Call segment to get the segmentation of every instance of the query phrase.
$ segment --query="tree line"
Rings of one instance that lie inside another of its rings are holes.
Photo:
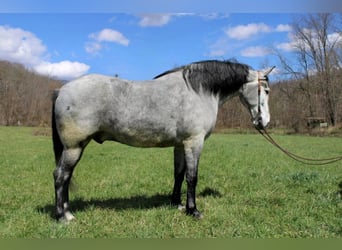
[[[3,61],[0,61],[0,125],[5,126],[50,126],[51,122],[51,104],[53,90],[59,88],[64,84],[60,81],[51,79],[47,77],[41,76],[27,70],[21,65]],[[271,127],[289,129],[295,132],[302,132],[307,130],[307,117],[323,117],[327,122],[329,119],[329,113],[325,110],[323,93],[320,89],[320,80],[319,76],[310,76],[310,84],[307,88],[303,87],[303,79],[282,80],[272,84],[269,104],[271,115]],[[217,128],[221,129],[232,128],[251,128],[250,116],[247,110],[241,103],[238,97],[234,97],[223,105],[219,111],[217,123]],[[335,93],[340,93],[339,97],[336,101],[336,112],[333,125],[337,125],[342,123],[342,85],[338,80],[335,89]],[[333,78],[342,79],[342,71],[340,70],[335,72]]]
[[[53,90],[60,87],[62,83],[59,81],[51,79],[47,77],[41,76],[28,70],[24,66],[4,61],[0,61],[0,125],[7,126],[49,126],[51,122],[51,98]]]
[[[327,13],[325,14],[310,14],[298,16],[292,23],[292,50],[291,57],[286,57],[274,48],[274,53],[279,59],[278,71],[281,76],[276,82],[272,81],[270,100],[269,104],[271,113],[271,127],[290,129],[294,132],[302,132],[307,130],[312,120],[317,120],[330,126],[337,126],[342,125],[342,19],[340,14]],[[39,75],[24,68],[24,66],[0,60],[0,125],[11,126],[50,126],[51,120],[51,97],[53,90],[62,86],[63,82]],[[219,111],[217,128],[251,128],[250,117],[247,110],[241,104],[238,98],[233,98],[224,105]]]

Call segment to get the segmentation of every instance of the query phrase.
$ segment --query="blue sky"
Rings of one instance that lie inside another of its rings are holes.
[[[271,54],[271,48],[281,48],[281,44],[290,43],[290,24],[295,15],[286,13],[280,14],[247,13],[243,14],[214,13],[198,14],[189,13],[167,14],[131,14],[105,13],[91,14],[87,13],[73,14],[61,13],[53,14],[21,13],[17,14],[3,13],[0,17],[0,58],[23,64],[29,68],[33,69],[40,73],[64,79],[71,79],[87,73],[97,73],[111,75],[117,74],[121,77],[134,80],[141,79],[150,79],[162,72],[174,67],[201,60],[216,59],[220,60],[234,58],[255,68],[273,65],[277,63],[276,57]]]
[[[288,1],[287,5],[262,0],[258,1],[226,1],[216,0],[208,1],[178,0],[170,1],[148,0],[128,0],[118,4],[114,1],[100,0],[96,1],[78,0],[69,1],[17,0],[3,0],[0,6],[0,59],[23,64],[36,72],[60,79],[69,80],[88,73],[97,73],[109,75],[117,74],[123,78],[135,80],[150,79],[166,70],[196,61],[216,59],[221,60],[234,58],[257,69],[278,64],[278,60],[271,52],[276,49],[285,55],[290,54],[292,41],[290,24],[307,1]],[[293,10],[293,12],[279,11],[280,5],[283,10]],[[269,7],[276,8],[276,13],[271,12]],[[312,0],[310,6],[319,1]],[[293,2],[298,3],[294,7]]]
[[[212,13],[218,11],[234,13],[248,12],[252,13],[261,12],[265,13],[270,12],[276,13],[287,12],[340,12],[342,7],[340,0],[275,0],[210,0],[127,0],[123,1],[113,0],[60,0],[56,1],[42,0],[2,0],[0,4],[0,12],[30,12],[69,13],[91,12],[112,13],[116,12],[125,13],[159,13],[194,12],[199,13],[208,12]]]
[[[278,1],[260,0],[256,1],[242,0],[212,0],[208,1],[188,0],[127,0],[123,1],[107,0],[61,0],[57,1],[35,0],[2,0],[0,4],[0,59],[22,64],[38,73],[65,80],[69,80],[88,73],[97,73],[109,75],[117,74],[121,77],[134,80],[150,79],[168,69],[196,61],[216,59],[221,60],[233,58],[256,69],[280,64],[272,52],[275,49],[284,56],[289,56],[293,50],[294,39],[291,35],[290,25],[296,15],[310,12],[327,11],[342,11],[340,0],[296,0]]]

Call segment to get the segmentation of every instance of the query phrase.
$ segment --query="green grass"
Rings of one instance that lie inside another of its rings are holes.
[[[92,142],[87,148],[74,174],[75,187],[71,194],[71,208],[77,219],[68,225],[57,223],[52,218],[54,196],[52,172],[54,168],[51,139],[49,136],[39,136],[35,128],[22,128],[0,127],[0,238],[143,238],[147,237],[158,238],[209,238],[213,237],[224,238],[238,237],[251,238],[282,238],[286,237],[321,238],[340,238],[342,234],[342,179],[341,162],[325,166],[308,166],[295,162],[270,145],[259,135],[254,134],[214,135],[207,140],[201,157],[197,195],[198,208],[204,215],[203,220],[196,220],[169,206],[169,197],[173,183],[173,157],[172,148],[162,149],[139,149],[107,141],[102,146]],[[342,139],[333,137],[275,136],[276,140],[291,151],[307,156],[326,157],[342,154]],[[185,184],[182,194],[185,200]]]

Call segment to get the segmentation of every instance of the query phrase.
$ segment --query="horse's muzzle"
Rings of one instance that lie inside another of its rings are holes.
[[[254,127],[258,130],[261,130],[265,128],[268,124],[267,123],[264,127],[263,122],[261,115],[257,115],[257,116],[254,120],[253,118],[253,123]]]

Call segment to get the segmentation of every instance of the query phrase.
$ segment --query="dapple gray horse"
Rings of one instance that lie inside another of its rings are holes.
[[[270,118],[268,104],[269,85],[267,76],[272,69],[264,71],[254,71],[249,66],[235,62],[225,61],[201,61],[168,71],[149,81],[134,82],[112,77],[100,75],[88,75],[67,83],[54,94],[52,128],[56,167],[54,173],[56,216],[58,220],[70,221],[74,218],[69,209],[69,185],[73,171],[81,156],[84,149],[92,139],[99,143],[110,140],[137,147],[174,147],[174,186],[171,201],[173,205],[181,206],[181,187],[185,176],[187,184],[186,214],[201,218],[201,213],[196,209],[195,195],[199,160],[204,141],[210,135],[215,125],[219,106],[231,97],[239,94],[243,103],[249,108],[254,126],[261,128],[268,125]]]

